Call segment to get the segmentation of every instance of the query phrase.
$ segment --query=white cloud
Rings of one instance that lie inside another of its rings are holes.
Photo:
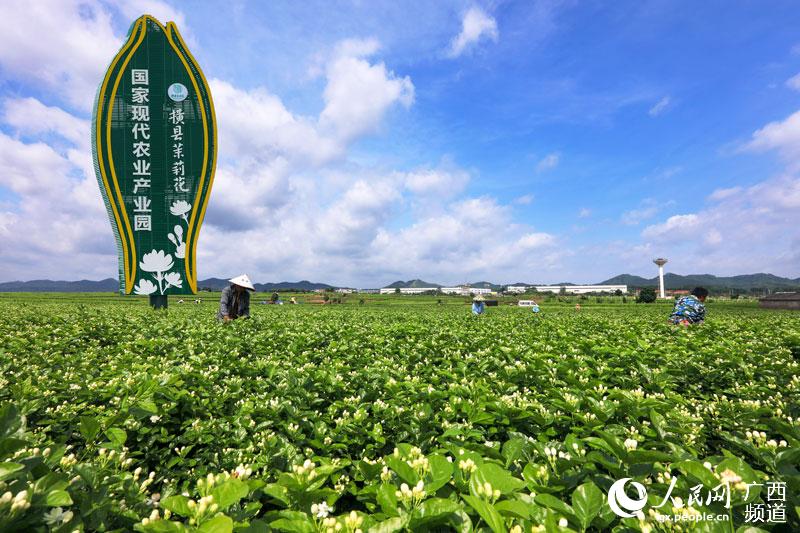
[[[786,86],[794,90],[799,91],[800,91],[800,73],[797,74],[785,81]]]
[[[102,3],[95,1],[64,0],[47,2],[5,2],[0,20],[0,63],[5,76],[44,86],[59,100],[83,110],[90,109],[101,78],[116,51],[121,45],[120,36],[115,35],[111,26],[111,14]]]
[[[540,173],[556,168],[560,162],[560,155],[558,152],[554,152],[547,155],[537,163],[536,167],[536,171]]]
[[[323,95],[325,103],[319,122],[323,130],[329,130],[342,141],[347,142],[361,135],[375,132],[387,110],[396,102],[407,108],[414,102],[414,86],[408,76],[400,78],[386,68],[385,63],[370,64],[365,58],[374,54],[378,48],[377,40],[347,40],[340,44],[335,55],[326,67],[327,83]]]
[[[684,215],[675,215],[668,218],[664,223],[656,224],[646,227],[642,232],[643,237],[649,239],[655,239],[674,240],[692,237],[700,225],[700,217],[695,214],[686,214]]]
[[[448,53],[449,56],[454,58],[459,56],[482,39],[484,38],[497,42],[499,35],[496,20],[477,7],[472,7],[463,15],[461,32],[451,41]]]
[[[771,122],[762,128],[753,133],[751,140],[744,148],[755,151],[777,150],[792,166],[800,165],[800,111],[797,111],[784,120]]]
[[[539,232],[537,233],[529,233],[524,235],[517,241],[517,245],[527,250],[532,250],[553,245],[555,242],[554,236],[543,232]]]
[[[591,209],[587,208],[582,208],[579,210],[578,217],[581,218],[586,218],[590,217],[592,213]]]
[[[248,91],[236,88],[231,83],[213,78],[210,83],[218,120],[220,153],[233,160],[255,154],[261,157],[284,157],[292,160],[322,164],[342,154],[345,148],[339,138],[320,134],[314,117],[295,116],[284,105],[280,98],[259,87]]]
[[[638,225],[643,221],[651,218],[657,214],[663,206],[654,199],[650,198],[645,198],[640,204],[638,208],[624,212],[621,217],[621,222],[626,225]]]
[[[465,171],[458,169],[447,170],[442,168],[438,169],[422,168],[409,173],[404,176],[405,187],[414,194],[422,196],[433,195],[440,197],[450,197],[461,192],[469,181],[469,174]]]
[[[528,205],[532,203],[534,199],[535,198],[533,194],[526,194],[516,198],[514,201],[515,204],[520,205]]]
[[[710,194],[708,199],[717,201],[725,199],[740,193],[743,191],[742,187],[737,186],[736,187],[717,189]]]
[[[748,187],[736,187],[717,190],[709,196],[710,206],[696,212],[669,217],[666,221],[646,227],[642,233],[646,246],[655,253],[679,260],[692,270],[683,273],[698,273],[737,274],[749,272],[770,272],[782,275],[796,276],[796,266],[800,260],[800,177],[792,174],[783,174]]]
[[[667,110],[671,103],[671,98],[668,96],[662,98],[649,109],[648,113],[651,117],[655,117],[660,115]]]

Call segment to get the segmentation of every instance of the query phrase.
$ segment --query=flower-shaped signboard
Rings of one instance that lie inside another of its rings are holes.
[[[112,61],[100,86],[95,104],[92,137],[96,174],[118,245],[121,293],[146,295],[191,294],[197,291],[196,246],[214,176],[217,147],[214,111],[207,82],[172,21],[165,26],[151,16],[145,15],[133,22],[126,42]]]

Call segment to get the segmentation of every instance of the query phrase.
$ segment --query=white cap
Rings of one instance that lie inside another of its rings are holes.
[[[249,278],[246,274],[243,274],[228,280],[229,282],[247,289],[252,291],[256,291],[252,283]]]

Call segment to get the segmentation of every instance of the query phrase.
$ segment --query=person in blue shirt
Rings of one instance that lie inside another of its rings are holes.
[[[708,290],[702,287],[696,287],[689,296],[682,297],[677,300],[669,320],[672,324],[679,325],[685,325],[700,324],[705,320],[706,310],[704,303],[709,293]]]
[[[484,298],[480,295],[478,295],[473,298],[472,309],[472,313],[477,316],[482,315],[485,310]]]
[[[533,300],[532,311],[534,313],[538,313],[540,312],[540,308],[538,304],[534,301]]]

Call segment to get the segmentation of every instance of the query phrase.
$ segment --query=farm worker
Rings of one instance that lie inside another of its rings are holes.
[[[696,287],[690,295],[679,298],[675,304],[674,308],[669,320],[672,324],[688,325],[701,323],[705,320],[706,309],[704,303],[709,293],[708,290],[702,287]]]
[[[248,291],[256,291],[249,278],[245,273],[229,280],[230,285],[223,289],[220,300],[220,307],[217,316],[217,320],[228,322],[237,318],[244,317],[249,318],[250,312],[250,295]]]
[[[540,312],[540,308],[538,304],[533,300],[532,301],[532,312],[534,313],[538,313]]]
[[[575,306],[575,310],[579,312],[581,310],[581,306],[578,302]]]
[[[472,313],[477,316],[482,314],[485,309],[484,299],[482,295],[478,295],[473,298],[472,309]]]

